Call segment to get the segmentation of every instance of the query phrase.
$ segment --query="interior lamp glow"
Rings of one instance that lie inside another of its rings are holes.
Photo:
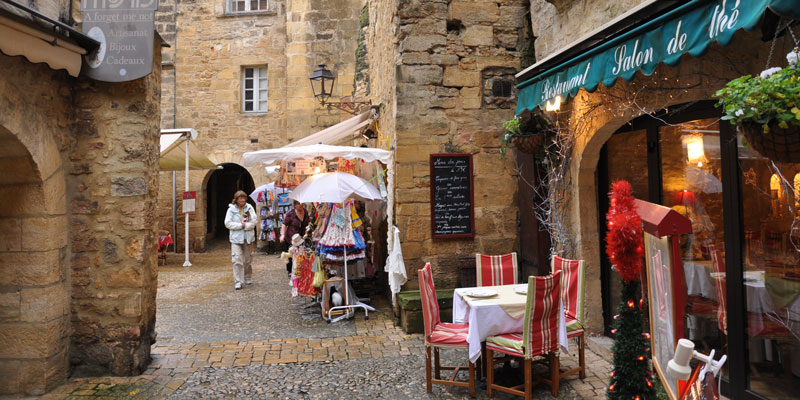
[[[552,99],[552,103],[549,99],[545,105],[545,111],[558,111],[560,108],[560,106],[562,99],[560,95],[559,95]]]
[[[687,150],[687,160],[691,165],[696,163],[698,167],[702,167],[704,161],[705,161],[704,147],[703,136],[687,136],[682,137],[682,140]]]

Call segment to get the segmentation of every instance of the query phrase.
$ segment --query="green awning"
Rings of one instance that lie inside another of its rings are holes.
[[[519,84],[519,97],[516,110],[517,115],[526,109],[531,110],[560,95],[564,100],[569,96],[575,96],[581,88],[593,93],[601,82],[606,87],[611,87],[620,78],[630,81],[638,70],[650,76],[659,64],[676,65],[682,55],[688,53],[694,56],[702,55],[713,41],[727,46],[738,29],[753,30],[768,7],[780,15],[800,19],[800,0],[692,0],[639,26],[563,63],[555,66]]]

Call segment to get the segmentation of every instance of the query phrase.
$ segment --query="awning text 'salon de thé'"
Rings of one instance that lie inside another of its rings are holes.
[[[592,93],[600,83],[609,88],[620,78],[630,81],[638,70],[647,75],[652,74],[660,62],[670,65],[676,65],[683,54],[701,55],[714,40],[723,45],[729,44],[735,32],[740,29],[751,30],[757,26],[765,10],[769,8],[782,15],[800,18],[800,7],[797,0],[693,0],[604,43],[570,60],[545,71],[519,84],[520,92],[516,112],[521,114],[525,109],[532,110],[557,96],[564,98],[576,95],[581,87]]]

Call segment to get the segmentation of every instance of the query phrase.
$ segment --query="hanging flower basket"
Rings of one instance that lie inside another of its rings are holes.
[[[541,148],[544,142],[544,134],[530,134],[532,135],[517,136],[512,138],[512,145],[516,148],[524,153],[531,154],[536,154]]]
[[[787,128],[780,128],[776,122],[768,123],[769,132],[765,133],[762,125],[757,123],[747,122],[743,122],[737,126],[740,132],[744,135],[751,147],[763,156],[777,162],[796,163],[800,162],[800,126],[794,125],[788,125]]]

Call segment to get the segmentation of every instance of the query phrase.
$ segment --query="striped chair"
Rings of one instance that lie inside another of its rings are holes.
[[[469,324],[441,323],[438,301],[433,281],[430,263],[427,263],[418,273],[423,313],[426,353],[426,376],[427,392],[432,392],[432,384],[439,384],[468,387],[470,396],[475,397],[475,364],[470,362],[468,366],[469,374],[469,382],[455,381],[459,371],[465,366],[440,366],[439,348],[463,348],[468,349],[467,337]],[[453,370],[452,377],[448,380],[441,379],[441,370]],[[431,356],[432,348],[434,357],[434,375],[432,380]]]
[[[568,338],[577,338],[578,344],[579,366],[573,369],[560,373],[561,378],[578,372],[580,380],[586,378],[584,352],[585,348],[584,325],[584,304],[585,282],[585,260],[570,260],[558,256],[554,256],[551,261],[551,272],[561,271],[561,299],[564,305],[566,329]]]
[[[491,286],[517,284],[518,280],[517,253],[513,252],[505,255],[490,255],[476,254],[476,262],[477,286]]]
[[[513,333],[487,337],[486,342],[487,378],[487,389],[489,397],[493,397],[494,389],[522,396],[527,400],[531,400],[533,383],[532,374],[532,361],[537,358],[546,358],[550,366],[550,378],[539,378],[536,382],[543,382],[551,386],[553,396],[557,397],[559,386],[558,332],[559,328],[559,303],[560,299],[561,271],[542,277],[529,276],[527,298],[527,303],[522,333]],[[494,383],[494,365],[505,362],[514,357],[523,358],[524,372],[524,384],[511,387],[500,386]],[[494,359],[495,351],[506,355],[501,358]]]

